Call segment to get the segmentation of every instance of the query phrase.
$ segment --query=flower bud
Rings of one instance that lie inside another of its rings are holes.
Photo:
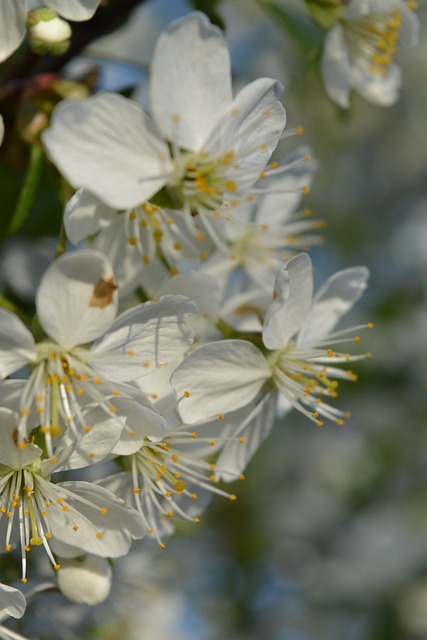
[[[69,47],[72,31],[69,23],[59,17],[57,13],[51,9],[47,8],[38,8],[29,12],[27,19],[28,36],[30,45],[33,51],[38,54],[44,54],[61,55],[66,52]]]
[[[68,559],[61,559],[60,564],[60,568],[56,574],[58,587],[65,597],[74,602],[82,604],[96,605],[104,601],[108,596],[111,588],[112,578],[112,567],[107,559],[89,554],[83,557]]]

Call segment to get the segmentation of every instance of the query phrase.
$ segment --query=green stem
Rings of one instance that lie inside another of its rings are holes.
[[[19,196],[18,202],[9,225],[8,233],[14,233],[20,229],[27,218],[32,204],[38,188],[40,178],[43,154],[42,148],[39,143],[34,143],[31,147],[29,166],[22,189]]]

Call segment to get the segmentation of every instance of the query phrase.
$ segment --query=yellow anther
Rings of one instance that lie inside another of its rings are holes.
[[[200,519],[197,517],[195,517],[194,520],[195,523],[200,523]]]
[[[102,535],[104,535],[100,532],[98,532],[95,534],[98,539],[102,538]]]
[[[73,529],[75,532],[78,531],[79,527],[78,525],[74,525],[73,528]]]
[[[165,545],[164,543],[160,543],[159,545],[160,549],[164,550],[165,549]]]
[[[221,414],[218,414],[218,419],[223,420],[225,417],[223,413],[219,413]]]
[[[149,528],[148,531],[149,534],[152,534],[153,533],[153,529],[151,528]]]
[[[59,564],[55,564],[53,567],[55,571],[58,571],[60,569],[60,565]]]
[[[184,391],[183,394],[184,397],[189,398],[190,396],[190,392],[186,391]]]
[[[140,488],[134,488],[134,494],[138,495],[140,492],[141,491]]]
[[[372,322],[368,322],[367,326],[368,326],[369,329],[372,329],[374,327],[374,323]]]
[[[240,437],[239,440],[239,442],[243,444],[245,442],[245,438],[244,437]]]
[[[354,339],[354,343],[358,344],[360,341],[360,337],[358,336],[357,335]]]
[[[84,430],[85,433],[89,433],[91,430],[91,426],[87,425],[85,425]]]
[[[318,427],[322,427],[324,423],[321,421],[317,421],[317,423],[316,423]]]
[[[230,500],[233,501],[237,500],[237,496],[235,494],[231,494],[229,497]]]

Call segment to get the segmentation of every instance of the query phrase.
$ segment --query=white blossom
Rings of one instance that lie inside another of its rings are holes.
[[[116,287],[109,262],[102,254],[89,250],[65,255],[52,264],[44,274],[36,295],[36,306],[40,323],[48,336],[48,340],[36,343],[31,333],[17,317],[4,309],[0,309],[0,375],[5,377],[27,364],[33,369],[21,397],[21,421],[19,427],[21,437],[26,435],[28,416],[35,410],[38,415],[49,453],[53,454],[52,438],[60,434],[62,425],[69,426],[76,437],[88,430],[85,416],[81,412],[81,406],[97,403],[107,417],[111,418],[120,413],[120,405],[114,403],[114,398],[130,394],[120,388],[120,384],[142,376],[178,357],[188,349],[193,339],[193,333],[184,320],[186,315],[196,310],[195,305],[183,296],[166,296],[155,302],[148,302],[128,310],[115,319],[117,307]],[[157,432],[159,421],[157,415],[143,398],[137,402],[140,411],[144,413],[147,430],[153,429]],[[118,425],[120,432],[124,424],[119,418]]]
[[[138,104],[112,93],[102,93],[83,101],[65,101],[56,108],[50,128],[43,133],[44,144],[52,159],[71,184],[77,187],[85,187],[109,206],[118,210],[137,209],[164,187],[175,208],[184,208],[184,224],[190,229],[196,224],[221,247],[222,207],[232,206],[238,192],[250,189],[262,174],[282,134],[286,120],[284,109],[278,99],[282,92],[281,84],[269,78],[258,79],[246,86],[233,98],[231,84],[230,59],[224,35],[199,12],[173,23],[160,37],[153,53],[149,86],[151,119]]]
[[[261,337],[248,336],[248,340],[235,339],[213,343],[198,349],[188,356],[172,375],[171,384],[179,397],[186,393],[186,399],[180,403],[180,412],[185,422],[192,423],[244,407],[260,395],[281,393],[286,403],[299,410],[320,426],[323,417],[341,424],[347,414],[331,406],[327,400],[337,396],[337,377],[353,381],[356,377],[352,371],[338,368],[334,365],[365,358],[335,351],[334,346],[351,341],[359,342],[359,336],[347,337],[358,328],[341,331],[333,331],[336,324],[360,297],[366,287],[368,272],[363,266],[339,272],[330,278],[313,298],[312,267],[308,254],[299,254],[282,267],[277,275],[272,302],[266,313]]]
[[[401,84],[401,71],[394,61],[395,53],[401,48],[408,48],[414,46],[418,39],[418,20],[412,9],[416,6],[415,2],[400,0],[351,0],[340,21],[326,36],[321,65],[322,74],[325,87],[331,99],[343,108],[350,107],[350,92],[354,89],[370,102],[383,106],[392,105],[397,101]]]

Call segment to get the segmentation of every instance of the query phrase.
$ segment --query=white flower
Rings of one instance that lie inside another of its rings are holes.
[[[238,192],[252,187],[264,170],[282,134],[286,119],[284,109],[278,99],[283,90],[279,83],[269,78],[261,78],[247,85],[233,98],[231,86],[230,59],[224,36],[203,14],[196,13],[173,23],[159,38],[152,58],[149,90],[152,121],[139,105],[118,95],[106,93],[99,94],[85,101],[64,101],[55,110],[50,129],[45,131],[43,141],[50,156],[71,184],[85,187],[111,207],[119,210],[137,208],[164,187],[175,208],[184,208],[186,225],[190,228],[194,225],[193,216],[197,216],[203,231],[219,243],[217,225],[222,223],[219,207],[230,205]]]
[[[183,354],[192,343],[194,333],[183,320],[186,315],[196,310],[195,305],[183,296],[166,296],[155,302],[148,302],[124,312],[116,320],[117,300],[116,289],[110,264],[103,254],[88,250],[65,255],[52,264],[44,274],[36,296],[38,318],[49,339],[36,344],[31,333],[17,317],[4,309],[0,309],[0,375],[4,378],[28,363],[34,369],[21,397],[20,437],[26,436],[28,416],[36,409],[44,433],[49,454],[53,453],[52,438],[58,435],[58,424],[69,425],[75,436],[87,431],[86,417],[81,413],[81,406],[96,403],[110,418],[120,413],[120,406],[111,400],[121,395],[129,396],[128,392],[123,393],[119,384],[141,377]],[[143,399],[136,401],[145,418],[147,428],[157,433],[159,423],[158,416]],[[119,419],[118,427],[123,429],[123,421]],[[82,346],[92,342],[90,348]]]
[[[268,190],[264,194],[243,199],[233,210],[233,215],[225,229],[225,238],[230,250],[228,255],[218,251],[212,254],[202,266],[202,270],[214,276],[224,285],[231,282],[233,291],[244,290],[250,282],[261,288],[271,290],[274,283],[275,274],[282,264],[294,254],[321,241],[320,236],[313,232],[323,226],[323,222],[311,220],[311,211],[308,207],[298,210],[304,192],[308,192],[317,168],[317,163],[312,160],[310,150],[304,146],[287,156],[281,168],[286,169],[285,173],[272,174],[268,182]]]
[[[18,416],[8,409],[0,409],[2,444],[0,455],[0,523],[6,520],[5,550],[10,551],[14,544],[14,530],[18,529],[22,569],[22,581],[26,583],[27,555],[33,547],[43,546],[55,570],[60,568],[50,546],[55,539],[60,543],[61,555],[78,555],[81,550],[104,557],[117,557],[127,553],[132,539],[144,536],[143,525],[136,511],[132,509],[106,489],[87,482],[73,481],[54,484],[50,481],[51,474],[70,467],[68,463],[68,448],[58,448],[58,458],[42,459],[43,451],[37,445],[26,441],[18,442],[17,435]]]
[[[414,46],[418,39],[418,19],[412,10],[417,5],[410,0],[351,0],[341,20],[326,36],[321,66],[325,87],[331,99],[343,108],[348,108],[350,104],[349,93],[354,89],[369,101],[382,106],[391,105],[397,101],[401,82],[401,70],[394,62],[394,55],[398,49]]]
[[[225,443],[236,443],[237,447],[243,445],[244,437],[236,438],[224,424],[223,416],[218,416],[211,422],[190,427],[182,423],[176,410],[177,406],[169,382],[171,366],[155,371],[138,383],[168,420],[164,437],[145,437],[140,447],[129,453],[128,444],[121,439],[113,449],[113,453],[119,456],[118,464],[123,471],[98,482],[131,505],[136,507],[146,527],[146,531],[154,537],[163,550],[163,536],[172,534],[174,530],[174,521],[178,518],[198,523],[200,514],[206,507],[212,495],[216,494],[235,501],[236,496],[219,488],[215,483],[219,479],[212,457]],[[184,395],[179,402],[185,401]]]
[[[28,10],[28,0],[2,0],[0,4],[0,62],[4,61],[18,48],[24,38],[26,31],[26,22]],[[101,0],[45,0],[44,4],[52,9],[65,18],[74,21],[84,21],[90,19],[95,12]]]
[[[261,337],[249,336],[258,346],[243,340],[222,341],[199,348],[184,360],[172,374],[171,383],[178,397],[187,396],[179,406],[182,419],[189,424],[220,414],[225,414],[245,406],[257,398],[280,393],[287,405],[296,408],[320,426],[323,417],[342,424],[347,414],[331,406],[327,399],[337,397],[337,378],[355,380],[354,373],[334,366],[365,357],[336,352],[333,346],[350,341],[359,342],[359,336],[347,337],[357,329],[333,332],[335,325],[360,297],[366,287],[368,272],[366,268],[360,267],[344,270],[332,276],[313,298],[312,269],[310,259],[306,253],[296,256],[280,269],[276,279],[273,301],[267,310]]]

